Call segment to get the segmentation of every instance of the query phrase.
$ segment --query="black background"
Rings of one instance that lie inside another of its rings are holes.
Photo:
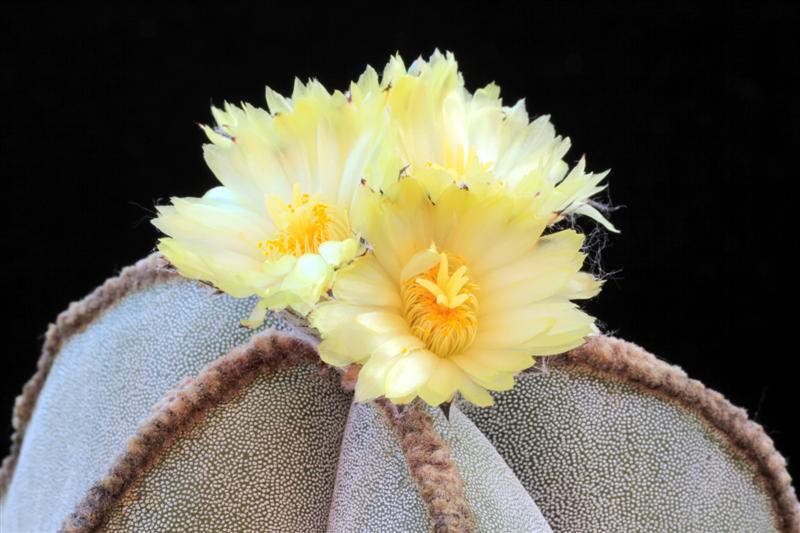
[[[164,6],[151,11],[44,7],[4,8],[1,25],[2,109],[0,113],[0,178],[2,182],[2,294],[5,313],[1,410],[10,413],[14,397],[34,370],[45,326],[70,302],[84,296],[111,274],[151,252],[158,234],[148,222],[153,204],[173,195],[199,196],[216,182],[200,156],[204,137],[195,122],[210,122],[209,103],[248,101],[262,106],[264,85],[289,93],[293,78],[317,77],[329,87],[342,88],[369,64],[382,68],[390,54],[400,50],[407,62],[438,47],[455,51],[470,90],[497,80],[508,103],[524,97],[531,115],[550,114],[558,131],[573,138],[570,164],[586,152],[590,170],[610,169],[611,200],[624,207],[611,216],[623,233],[610,239],[601,259],[606,271],[619,271],[590,308],[614,333],[642,345],[747,409],[774,439],[797,475],[798,437],[793,434],[798,379],[794,370],[797,296],[795,197],[798,108],[798,11],[788,5],[764,4],[750,8],[727,3],[708,6],[644,4],[611,8],[527,3],[519,8],[490,4],[435,9],[380,2],[361,7],[343,2],[324,13],[298,1],[279,10],[217,5],[212,8]],[[2,434],[10,434],[10,416],[1,417]]]

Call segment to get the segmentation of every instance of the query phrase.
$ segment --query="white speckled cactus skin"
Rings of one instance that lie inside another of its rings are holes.
[[[463,493],[474,517],[473,530],[486,532],[675,531],[778,531],[774,501],[752,468],[721,435],[696,414],[633,386],[565,365],[522,375],[516,388],[497,397],[497,406],[484,410],[464,403],[453,407],[449,421],[437,410],[427,410],[463,479]],[[105,531],[428,531],[432,522],[387,419],[375,405],[351,404],[352,396],[333,375],[320,373],[313,364],[301,364],[258,376],[181,433],[114,504],[102,523]],[[11,482],[0,501],[0,531],[57,531],[97,480],[103,477],[139,424],[168,391],[255,334],[237,324],[252,302],[235,300],[192,282],[173,277],[129,294],[65,342],[38,397]],[[286,330],[290,326],[274,318],[268,326]]]
[[[101,477],[139,423],[166,392],[186,376],[195,374],[207,363],[247,340],[251,333],[238,326],[239,317],[248,312],[248,303],[223,296],[202,285],[178,281],[169,281],[129,296],[101,316],[85,331],[66,342],[37,401],[36,412],[27,433],[14,477],[4,500],[2,531],[55,531],[95,480]]]
[[[730,449],[724,437],[715,432],[695,415],[657,397],[643,394],[631,385],[603,379],[580,370],[554,367],[546,375],[532,372],[524,374],[513,391],[497,395],[496,405],[487,410],[463,404],[463,409],[495,446],[543,510],[555,531],[684,531],[712,533],[750,531],[766,532],[775,530],[771,499],[753,479],[752,467]]]

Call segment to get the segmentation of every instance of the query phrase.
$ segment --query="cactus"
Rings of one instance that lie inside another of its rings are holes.
[[[800,515],[785,463],[761,428],[717,394],[628,342],[602,337],[521,375],[515,388],[496,395],[496,405],[488,409],[455,402],[448,416],[417,402],[401,409],[385,401],[353,403],[348,378],[318,362],[313,339],[275,314],[255,332],[239,327],[239,320],[254,302],[234,299],[172,273],[157,255],[129,268],[62,314],[49,331],[38,370],[17,401],[12,453],[3,465],[0,531],[245,531],[697,531],[798,531]]]

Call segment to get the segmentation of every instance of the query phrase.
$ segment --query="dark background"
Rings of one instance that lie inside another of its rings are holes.
[[[586,152],[590,170],[610,169],[611,200],[624,207],[611,216],[623,233],[609,240],[601,258],[606,271],[619,271],[590,309],[616,334],[644,346],[747,409],[775,440],[797,476],[800,441],[793,433],[798,383],[795,367],[796,265],[790,257],[797,239],[792,187],[797,180],[798,11],[787,5],[761,3],[756,9],[726,3],[708,6],[643,4],[601,9],[576,5],[529,4],[513,8],[497,5],[440,9],[381,3],[360,7],[343,2],[327,13],[295,1],[281,11],[217,5],[212,8],[163,6],[151,11],[107,9],[81,11],[40,6],[3,9],[1,27],[2,110],[0,114],[0,174],[2,181],[2,296],[5,310],[1,410],[9,414],[16,394],[33,371],[46,325],[71,301],[82,298],[108,276],[152,251],[158,234],[148,222],[154,203],[173,195],[200,195],[216,182],[201,158],[202,133],[194,123],[210,121],[209,103],[248,101],[262,106],[264,85],[289,93],[293,78],[317,77],[329,87],[342,88],[369,63],[381,69],[391,53],[399,50],[408,61],[437,47],[455,51],[470,90],[496,79],[509,103],[524,97],[531,115],[550,113],[558,132],[573,138],[570,164]],[[0,438],[10,434],[10,416],[2,416]]]

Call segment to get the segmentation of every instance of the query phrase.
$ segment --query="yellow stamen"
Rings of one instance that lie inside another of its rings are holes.
[[[478,301],[475,293],[478,288],[468,277],[466,266],[461,265],[451,274],[450,269],[451,261],[446,253],[441,253],[438,265],[431,268],[421,276],[405,282],[402,288],[404,313],[413,333],[423,341],[428,349],[440,356],[445,357],[462,352],[472,343],[477,332],[477,321]]]
[[[285,203],[278,197],[274,195],[267,198],[267,209],[276,227],[276,235],[271,239],[257,244],[266,257],[273,258],[285,255],[293,255],[298,257],[307,253],[317,253],[320,245],[329,240],[341,240],[346,238],[350,232],[346,212],[340,208],[319,202],[314,202],[309,194],[300,192],[299,185],[294,185],[292,203]]]

